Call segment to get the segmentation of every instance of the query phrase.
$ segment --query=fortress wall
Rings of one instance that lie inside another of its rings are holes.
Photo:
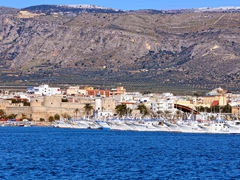
[[[43,105],[47,107],[60,107],[62,102],[62,96],[44,96],[44,101]]]
[[[102,98],[102,105],[103,109],[108,110],[115,110],[115,100],[111,98]]]
[[[13,114],[17,114],[17,117],[15,118],[20,118],[22,117],[22,113],[26,115],[28,119],[29,118],[32,118],[32,108],[28,106],[25,106],[21,107],[7,107],[6,110],[6,114],[8,115]]]
[[[44,100],[44,98],[42,97],[34,97],[33,99],[32,97],[30,101],[31,107],[39,107],[43,106]]]

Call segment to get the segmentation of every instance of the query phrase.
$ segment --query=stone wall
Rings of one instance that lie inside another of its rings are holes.
[[[17,107],[17,106],[15,107],[7,107],[6,110],[6,114],[8,115],[13,114],[17,114],[17,117],[15,118],[21,118],[23,113],[24,114],[28,117],[26,118],[32,118],[32,108],[28,106],[23,106]]]
[[[87,103],[88,104],[92,105],[95,110],[95,100],[92,98],[81,97],[77,99],[73,102],[62,102],[62,96],[45,96],[43,97],[37,97],[31,98],[30,102],[31,106],[30,107],[26,106],[22,106],[18,104],[12,105],[11,101],[4,100],[0,100],[0,108],[6,111],[7,115],[14,114],[18,114],[17,118],[21,118],[22,114],[22,113],[26,114],[28,118],[32,118],[34,120],[40,120],[40,118],[46,119],[45,120],[45,121],[49,119],[50,116],[54,116],[55,114],[59,114],[60,116],[65,113],[71,116],[76,116],[75,110],[77,109],[79,110],[77,114],[78,117],[83,117],[84,115],[84,107]],[[115,110],[115,103],[114,99],[110,98],[103,98],[102,101],[103,107],[106,107],[107,110]]]

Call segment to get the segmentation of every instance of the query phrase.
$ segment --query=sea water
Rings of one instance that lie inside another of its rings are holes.
[[[12,179],[16,180],[37,179],[119,179],[204,179],[240,179],[240,135],[222,134],[195,134],[173,133],[149,132],[114,131],[92,130],[64,129],[40,127],[0,127],[0,179]]]

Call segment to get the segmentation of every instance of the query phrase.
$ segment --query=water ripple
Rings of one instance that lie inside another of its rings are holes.
[[[89,130],[59,129],[51,128],[37,128],[1,127],[0,132],[1,139],[0,146],[0,179],[51,179],[145,179],[191,179],[195,180],[206,179],[240,179],[240,157],[239,148],[240,146],[239,135],[193,134],[170,133],[148,132],[132,132]]]

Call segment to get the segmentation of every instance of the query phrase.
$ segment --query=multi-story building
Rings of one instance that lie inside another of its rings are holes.
[[[29,87],[27,88],[27,92],[29,95],[38,96],[45,96],[60,95],[61,93],[61,89],[58,87],[48,87],[50,86],[46,84],[42,84],[44,85],[41,85],[37,87]]]
[[[117,89],[111,89],[111,95],[114,95],[112,96],[116,95],[125,94],[126,93],[126,89],[124,87],[120,86],[120,87],[115,88]]]
[[[153,102],[151,102],[151,110],[154,112],[163,111],[161,112],[168,111],[173,112],[174,110],[174,100],[166,99],[158,99],[157,101]]]
[[[215,89],[214,89],[206,94],[206,95],[201,98],[201,101],[198,102],[197,105],[198,106],[210,107],[218,105],[220,106],[224,106],[228,104],[229,100],[229,97],[231,97],[229,93],[227,98],[227,91],[222,89],[223,88],[217,88]]]

